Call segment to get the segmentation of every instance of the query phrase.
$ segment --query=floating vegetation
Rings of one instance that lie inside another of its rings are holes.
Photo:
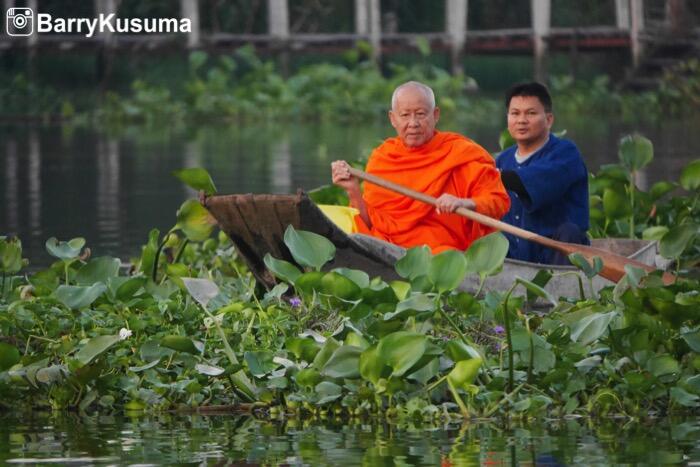
[[[646,195],[632,191],[634,174],[650,159],[646,140],[630,136],[621,145],[621,169],[609,169],[593,179],[595,197],[601,191],[605,219],[597,218],[602,233],[638,234],[657,227],[662,253],[677,263],[680,276],[674,284],[664,287],[659,273],[648,274],[631,266],[619,284],[603,289],[597,298],[553,297],[544,290],[547,276],[517,279],[509,290],[470,294],[458,288],[468,274],[485,281],[500,268],[505,257],[504,240],[499,232],[479,239],[467,252],[447,251],[434,256],[425,248],[411,248],[394,267],[401,280],[388,282],[358,270],[325,268],[336,252],[332,243],[321,236],[288,227],[283,240],[295,263],[268,256],[264,262],[280,282],[269,291],[261,289],[239,259],[230,240],[221,231],[216,236],[209,212],[192,199],[180,207],[174,227],[164,234],[153,229],[139,257],[125,265],[117,258],[90,255],[83,238],[46,241],[47,251],[57,260],[45,270],[22,274],[25,265],[19,239],[0,237],[0,405],[7,409],[41,409],[91,411],[154,411],[222,405],[272,418],[385,417],[394,420],[444,421],[459,418],[625,414],[632,417],[697,410],[700,402],[700,282],[685,271],[697,258],[698,193],[700,181],[697,161],[686,167],[678,184],[688,192],[683,196],[655,197],[657,216],[644,216]],[[185,169],[175,175],[188,185],[213,193],[216,186],[202,169]],[[605,189],[618,189],[633,209],[606,210]],[[590,277],[601,268],[572,258]]]

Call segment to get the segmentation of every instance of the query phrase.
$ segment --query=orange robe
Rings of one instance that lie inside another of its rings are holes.
[[[487,151],[469,139],[456,133],[436,131],[432,139],[421,147],[409,148],[398,137],[390,138],[372,152],[367,165],[367,172],[437,198],[445,192],[461,198],[471,198],[476,204],[476,211],[499,220],[509,209],[510,201],[492,157]],[[474,240],[493,230],[457,214],[437,214],[435,207],[393,192],[369,183],[365,183],[363,196],[372,225],[371,229],[356,215],[356,222],[360,233],[365,233],[404,247],[428,245],[435,254],[448,249],[466,250]]]

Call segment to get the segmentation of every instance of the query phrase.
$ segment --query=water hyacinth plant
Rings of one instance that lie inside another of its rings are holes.
[[[42,270],[18,276],[18,242],[0,239],[2,266],[7,277],[0,302],[0,403],[6,408],[21,408],[90,411],[187,409],[209,405],[222,405],[271,417],[382,417],[433,421],[462,417],[523,416],[614,413],[635,416],[667,412],[696,411],[700,402],[700,283],[689,275],[665,287],[658,276],[631,267],[618,285],[603,289],[598,297],[553,297],[543,289],[551,273],[516,280],[510,290],[483,292],[483,283],[502,266],[506,250],[503,235],[495,233],[478,240],[466,252],[448,251],[434,256],[425,248],[412,248],[394,265],[400,280],[386,282],[367,271],[326,267],[335,254],[334,244],[319,235],[289,228],[283,237],[294,263],[267,256],[264,262],[280,281],[271,291],[259,289],[228,238],[221,232],[215,235],[207,214],[188,201],[178,212],[176,226],[163,238],[153,230],[140,256],[126,269],[117,258],[87,256],[82,239],[46,242],[57,262]],[[669,206],[659,205],[657,211],[688,226],[694,221],[696,192]],[[178,174],[197,189],[214,189],[200,170]],[[477,276],[481,289],[474,294],[459,289],[464,277]],[[698,190],[693,165],[680,181],[685,189]],[[591,278],[601,269],[594,263],[579,266]],[[691,237],[681,258],[695,246]]]

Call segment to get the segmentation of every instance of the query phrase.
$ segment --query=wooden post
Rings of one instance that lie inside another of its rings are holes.
[[[355,0],[354,7],[355,5],[355,33],[359,36],[367,36],[369,29],[369,0]]]
[[[41,149],[38,132],[35,128],[29,132],[29,142],[27,166],[27,204],[30,229],[34,232],[40,231],[41,227],[41,165]]]
[[[95,0],[95,5],[96,15],[99,15],[101,13],[107,16],[113,13],[117,14],[117,7],[116,0]],[[110,47],[113,45],[114,37],[113,33],[107,29],[106,29],[100,33],[102,38],[103,45],[106,47]]]
[[[381,59],[381,9],[380,0],[369,0],[369,27],[370,41],[372,48],[373,60],[378,63]]]
[[[678,35],[684,32],[687,23],[686,18],[686,0],[666,0],[665,10],[666,16],[666,21],[672,33]]]
[[[531,9],[533,36],[534,60],[534,77],[536,81],[545,82],[547,78],[546,62],[547,56],[547,44],[546,39],[549,34],[550,29],[551,7],[551,0],[531,0]]]
[[[19,159],[18,155],[17,144],[13,137],[5,141],[6,148],[4,160],[5,167],[4,174],[5,178],[4,183],[4,188],[5,218],[3,226],[3,235],[19,235],[19,213],[24,209],[20,209],[19,168]],[[26,194],[22,193],[23,197]]]
[[[466,40],[468,12],[468,0],[446,0],[445,16],[446,31],[449,37],[450,45],[452,74],[456,74],[462,71],[461,60],[462,53]]]
[[[640,39],[640,35],[644,28],[644,5],[643,0],[630,0],[630,15],[631,19],[630,36],[633,64],[636,69],[639,66],[643,52],[643,45]]]
[[[181,12],[182,18],[190,19],[192,28],[187,37],[187,47],[191,49],[199,47],[201,38],[200,29],[199,0],[180,0]]]
[[[287,47],[290,36],[289,25],[289,13],[287,0],[267,0],[268,14],[268,32],[272,38],[271,47],[276,53],[281,74],[286,77],[289,73],[289,54]]]
[[[103,92],[107,88],[113,63],[114,34],[110,30],[105,30],[100,33],[102,40],[102,44],[97,48],[96,71],[97,77],[100,84],[100,88]],[[107,16],[113,13],[117,14],[117,0],[95,0],[94,4],[96,16],[100,14]]]
[[[31,48],[35,47],[38,43],[39,36],[38,35],[37,30],[36,17],[38,4],[38,0],[27,0],[26,5],[29,8],[33,11],[35,16],[34,21],[34,33],[27,37],[29,47]]]
[[[120,160],[119,143],[117,139],[102,137],[98,138],[97,144],[96,165],[97,172],[96,189],[97,221],[102,235],[111,239],[118,236],[120,228],[119,223],[120,201]]]
[[[630,30],[630,0],[615,0],[615,4],[616,24],[619,29],[624,30]]]
[[[287,41],[289,38],[289,14],[287,0],[267,0],[268,12],[268,30],[270,35],[281,41]]]

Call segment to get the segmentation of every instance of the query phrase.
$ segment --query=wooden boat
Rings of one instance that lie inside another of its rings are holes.
[[[361,234],[347,234],[326,217],[304,192],[300,191],[295,195],[272,195],[268,194],[222,195],[206,197],[201,201],[218,222],[223,231],[229,236],[256,279],[270,290],[277,282],[262,261],[267,252],[274,257],[295,263],[283,241],[284,231],[290,223],[294,228],[314,232],[328,238],[336,247],[336,257],[326,265],[326,269],[341,267],[364,270],[372,277],[379,276],[388,281],[400,278],[394,270],[394,263],[406,253],[404,248]],[[590,293],[588,281],[578,269],[572,266],[543,265],[516,260],[506,259],[501,273],[486,279],[484,290],[508,290],[517,276],[530,281],[543,268],[555,274],[545,287],[554,297],[579,297],[580,287],[577,275],[584,278],[585,292]],[[599,239],[592,241],[593,246],[608,250],[654,266],[658,258],[656,242],[628,239]],[[473,292],[479,288],[478,277],[467,277],[460,289]],[[593,288],[595,292],[612,283],[600,277],[594,277]]]

